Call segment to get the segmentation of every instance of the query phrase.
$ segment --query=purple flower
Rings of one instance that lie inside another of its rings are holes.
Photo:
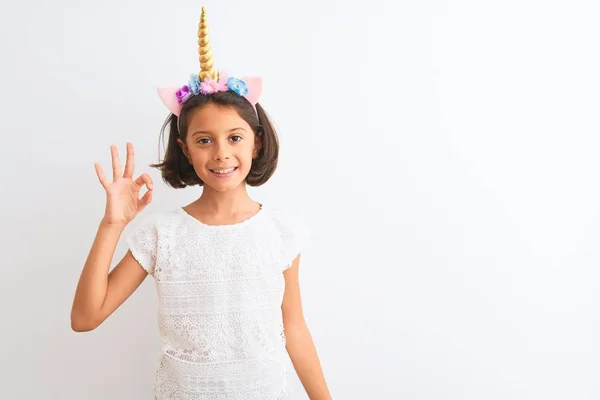
[[[180,105],[187,101],[191,95],[190,88],[186,85],[185,85],[179,89],[176,93],[176,96]]]

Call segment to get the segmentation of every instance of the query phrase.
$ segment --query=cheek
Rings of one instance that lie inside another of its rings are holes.
[[[255,155],[255,148],[253,144],[252,144],[245,146],[245,147],[243,151],[245,161],[246,160],[251,162]]]
[[[201,149],[191,149],[190,154],[192,159],[194,163],[198,163],[198,164],[206,161],[208,156],[206,151],[202,151]]]

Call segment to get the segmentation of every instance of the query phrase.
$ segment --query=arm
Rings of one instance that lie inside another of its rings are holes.
[[[105,177],[99,164],[95,165],[98,177],[107,194],[107,204],[105,213],[79,279],[71,311],[71,328],[77,332],[93,330],[105,320],[136,290],[148,274],[129,251],[109,274],[109,270],[118,241],[126,225],[144,208],[150,203],[152,194],[152,181],[148,175],[144,174],[134,181],[132,178],[134,166],[133,145],[127,143],[127,159],[124,174],[121,169],[116,146],[111,146],[113,174],[113,182],[109,182]],[[139,193],[144,183],[149,191],[139,200]]]
[[[311,400],[330,400],[331,396],[327,387],[315,346],[303,315],[298,274],[300,256],[299,254],[293,262],[291,267],[284,271],[285,283],[285,291],[282,306],[284,328],[287,342],[286,348],[300,380]]]
[[[129,250],[112,272],[108,273],[115,249],[123,228],[108,225],[101,223],[97,234],[85,264],[78,283],[71,312],[71,326],[74,331],[81,332],[93,330],[109,317],[140,285],[148,274],[133,257]]]

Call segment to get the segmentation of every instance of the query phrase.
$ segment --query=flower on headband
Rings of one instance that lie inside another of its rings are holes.
[[[188,82],[188,86],[191,92],[196,96],[199,92],[200,86],[200,82],[199,78],[197,74],[190,74],[190,77]]]
[[[210,78],[207,78],[201,82],[199,92],[205,95],[213,94],[219,92],[226,91],[228,86],[224,83]]]
[[[176,96],[180,105],[187,101],[191,95],[190,89],[189,89],[188,85],[185,85],[178,90],[177,89]]]
[[[246,85],[245,81],[233,77],[229,77],[228,80],[227,84],[230,90],[237,94],[237,95],[242,96],[246,95],[248,93],[248,89]]]

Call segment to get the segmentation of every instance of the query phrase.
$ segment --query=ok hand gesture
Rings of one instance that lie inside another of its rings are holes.
[[[112,182],[107,180],[99,163],[95,163],[96,172],[100,182],[106,191],[107,199],[105,214],[103,219],[103,223],[113,225],[126,225],[141,211],[151,202],[153,190],[153,184],[149,175],[145,173],[133,181],[134,165],[134,152],[132,143],[127,143],[127,157],[124,171],[122,171],[116,146],[112,145],[111,149],[113,178]],[[139,198],[140,190],[144,184],[148,190],[141,199]]]

